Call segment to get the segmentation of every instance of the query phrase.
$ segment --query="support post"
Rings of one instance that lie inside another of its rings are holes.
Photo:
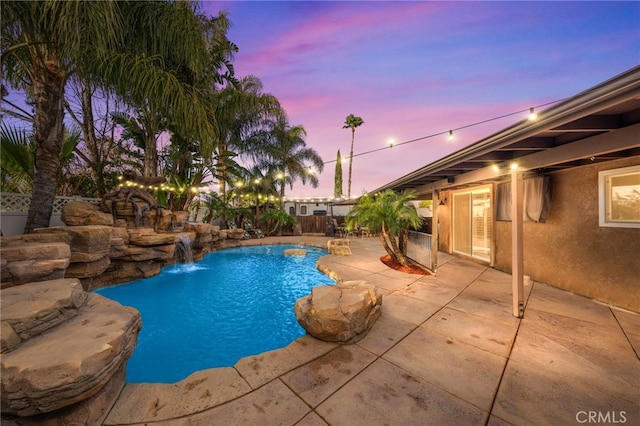
[[[513,303],[512,312],[515,317],[522,318],[524,311],[524,282],[523,241],[523,195],[524,189],[522,173],[512,169],[511,176],[511,198],[512,236],[512,285]]]
[[[431,237],[431,256],[432,270],[434,274],[437,272],[438,260],[438,249],[439,251],[438,242],[439,235],[438,222],[439,191],[434,189],[432,193],[432,222],[431,226],[432,230]]]

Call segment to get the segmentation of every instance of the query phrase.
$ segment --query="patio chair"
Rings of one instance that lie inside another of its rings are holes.
[[[244,218],[243,223],[243,229],[253,238],[264,238],[265,236],[262,230],[260,229],[254,229],[250,220]]]
[[[233,220],[227,220],[227,225],[228,229],[237,229],[237,226]],[[247,230],[243,228],[243,232],[242,239],[251,239],[251,235],[250,234]]]
[[[337,220],[336,219],[332,219],[333,226],[334,230],[334,235],[338,236],[340,238],[344,238],[345,234],[345,230],[344,226],[341,226],[339,225]]]
[[[347,226],[345,229],[344,234],[345,234],[345,238],[354,238],[358,236],[358,229],[357,227],[353,228]]]
[[[361,227],[359,230],[361,238],[368,237],[372,237],[373,235],[373,234],[368,227]]]

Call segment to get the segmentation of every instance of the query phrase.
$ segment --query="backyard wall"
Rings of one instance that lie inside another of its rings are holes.
[[[567,169],[552,173],[552,201],[550,214],[545,223],[524,222],[524,273],[531,276],[532,280],[542,282],[640,313],[640,228],[628,228],[600,227],[598,213],[598,171],[640,165],[640,155],[628,158]],[[511,272],[511,222],[497,221],[495,225],[495,268]]]

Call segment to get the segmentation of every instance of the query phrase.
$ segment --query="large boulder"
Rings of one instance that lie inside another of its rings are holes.
[[[52,233],[58,235],[67,235],[70,241],[71,255],[71,262],[65,273],[65,278],[77,278],[82,279],[95,277],[103,273],[111,263],[109,255],[113,227],[100,225],[85,225],[81,226],[65,226],[37,229],[38,234]]]
[[[0,272],[2,288],[32,282],[64,278],[65,270],[70,265],[71,251],[67,239],[58,237],[58,241],[53,241],[53,237],[44,237],[40,243],[34,235],[2,238],[0,248]]]
[[[333,342],[352,343],[357,341],[364,337],[381,314],[382,295],[375,286],[364,281],[347,281],[335,285],[320,286],[313,288],[311,294],[297,300],[294,309],[299,324],[311,335],[321,340]]]
[[[350,247],[350,239],[332,239],[327,242],[327,248],[330,254],[341,256],[347,256],[352,254]]]
[[[93,203],[76,201],[69,202],[63,207],[61,217],[62,222],[69,226],[94,225],[99,225],[112,226],[114,222],[113,216],[111,214],[103,212],[99,206]]]
[[[284,251],[284,255],[287,256],[306,256],[307,252],[307,250],[298,248],[292,248],[290,249],[285,249]]]
[[[140,315],[136,310],[122,306],[97,294],[88,294],[85,305],[79,308],[77,314],[57,327],[23,342],[15,349],[1,356],[1,407],[3,415],[12,415],[22,417],[52,412],[86,400],[100,393],[111,380],[122,372],[128,359],[134,350],[141,325]],[[31,292],[30,283],[19,287],[26,292]],[[35,300],[24,298],[24,304],[33,305]],[[59,286],[58,282],[50,285]],[[14,329],[19,326],[12,324]]]
[[[2,353],[8,352],[14,349],[21,343],[54,328],[78,314],[78,310],[85,305],[88,294],[83,289],[78,280],[74,279],[60,279],[55,280],[32,283],[3,290],[1,302],[2,316]],[[14,333],[19,339],[13,338]]]

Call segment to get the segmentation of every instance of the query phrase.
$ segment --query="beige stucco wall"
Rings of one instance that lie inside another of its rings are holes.
[[[640,313],[640,228],[622,228],[600,227],[598,213],[598,171],[631,166],[640,164],[640,155],[629,158],[568,169],[552,173],[552,202],[551,211],[546,223],[524,222],[524,271],[535,281],[539,281]],[[511,271],[511,222],[495,222],[495,268],[507,271]]]

